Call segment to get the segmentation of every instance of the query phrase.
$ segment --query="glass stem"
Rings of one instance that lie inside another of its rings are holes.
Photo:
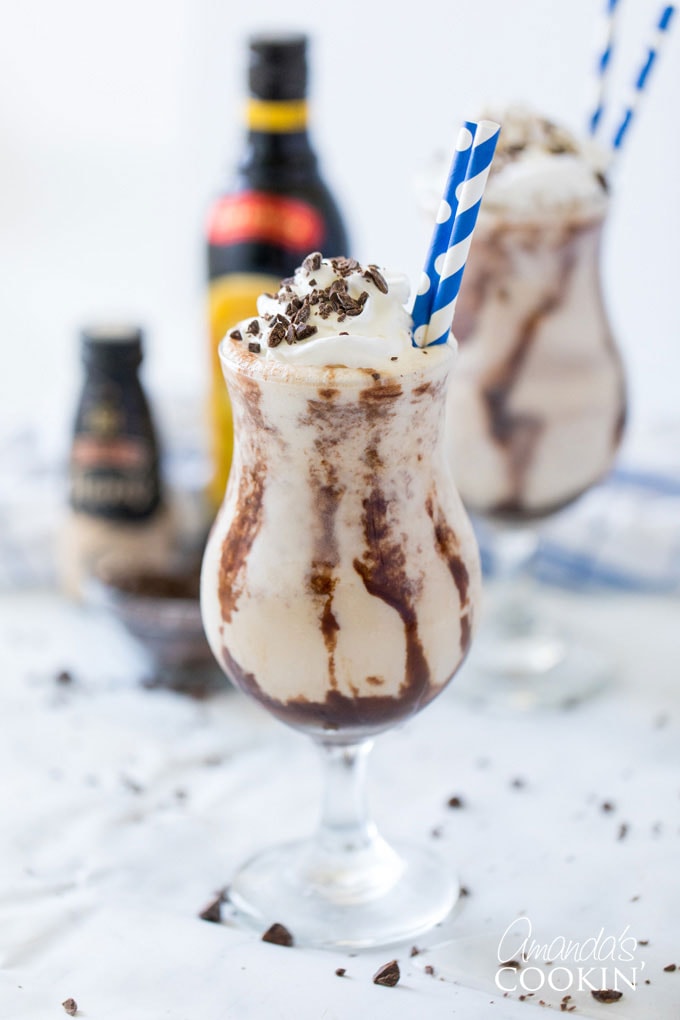
[[[365,783],[367,759],[373,745],[372,739],[347,745],[319,744],[324,770],[324,790],[322,799],[321,818],[317,833],[317,843],[325,852],[342,854],[364,851],[373,845],[377,836],[377,830],[369,815]]]
[[[532,601],[527,592],[528,582],[526,571],[537,549],[539,540],[536,530],[528,527],[516,528],[506,528],[500,527],[495,534],[495,574],[493,586],[492,615],[496,626],[510,633],[520,635],[530,633],[535,623],[535,614],[532,608]]]

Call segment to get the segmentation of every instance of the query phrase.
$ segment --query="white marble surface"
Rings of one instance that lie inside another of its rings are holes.
[[[612,1005],[597,1005],[587,991],[573,994],[574,1015],[670,1020],[680,1016],[680,690],[680,608],[677,601],[632,596],[580,597],[543,593],[547,604],[577,626],[593,632],[616,653],[620,666],[617,681],[605,694],[573,710],[520,717],[474,711],[457,700],[453,686],[419,718],[376,741],[370,780],[374,811],[384,834],[432,843],[470,891],[452,921],[418,942],[424,951],[411,958],[409,945],[357,955],[272,946],[229,922],[215,926],[196,917],[245,856],[268,843],[312,830],[320,791],[312,743],[273,721],[234,690],[205,703],[135,686],[147,666],[136,645],[106,617],[66,604],[50,593],[25,592],[0,599],[0,774],[0,1019],[41,1020],[65,1015],[60,1002],[73,996],[81,1016],[97,1020],[331,1020],[462,1017],[530,1020],[539,998],[559,1013],[563,992],[545,988],[523,1001],[494,987],[502,932],[522,913],[530,917],[537,941],[627,934],[640,941],[622,972],[638,967],[638,987]],[[380,964],[397,957],[403,975],[397,988],[375,987],[370,978]],[[61,669],[72,671],[72,684],[55,683]],[[458,811],[446,806],[452,794],[465,801]]]

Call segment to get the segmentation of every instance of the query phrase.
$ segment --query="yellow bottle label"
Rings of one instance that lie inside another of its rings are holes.
[[[303,131],[307,128],[308,114],[307,100],[273,101],[250,98],[247,103],[246,110],[246,122],[249,130],[270,133],[290,133]]]
[[[215,509],[219,506],[224,496],[233,452],[233,422],[231,408],[217,348],[227,332],[241,320],[257,314],[256,299],[262,292],[276,292],[280,285],[280,279],[264,274],[248,274],[244,273],[218,277],[210,282],[208,293],[211,358],[209,411],[210,415],[210,430],[213,470],[209,494]]]

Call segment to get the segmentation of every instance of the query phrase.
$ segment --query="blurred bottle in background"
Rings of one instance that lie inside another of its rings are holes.
[[[317,158],[308,134],[307,79],[307,39],[306,35],[256,35],[249,39],[249,99],[246,106],[247,138],[232,187],[216,199],[209,213],[207,226],[211,362],[210,427],[213,464],[210,497],[215,509],[223,498],[230,466],[233,441],[231,411],[216,349],[228,329],[240,320],[256,313],[256,299],[259,293],[278,290],[281,279],[290,275],[308,253],[318,250],[328,257],[350,255],[344,223],[333,197],[319,173]]]
[[[102,326],[84,330],[80,339],[85,377],[77,409],[69,465],[70,510],[62,532],[58,555],[62,587],[72,597],[81,597],[85,583],[101,557],[114,552],[134,560],[140,566],[163,567],[172,553],[176,531],[161,483],[157,434],[149,405],[138,374],[143,355],[143,333],[138,327]]]

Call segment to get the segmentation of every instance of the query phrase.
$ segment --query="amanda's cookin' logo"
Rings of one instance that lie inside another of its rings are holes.
[[[558,936],[548,943],[542,943],[533,938],[532,923],[528,917],[522,916],[511,923],[501,937],[498,948],[498,969],[495,979],[496,986],[503,992],[537,993],[547,988],[557,992],[572,991],[596,992],[601,989],[610,989],[616,992],[636,989],[638,977],[645,965],[636,963],[634,955],[638,944],[636,939],[628,934],[629,925],[619,934],[607,934],[603,927],[596,935],[580,941]]]

